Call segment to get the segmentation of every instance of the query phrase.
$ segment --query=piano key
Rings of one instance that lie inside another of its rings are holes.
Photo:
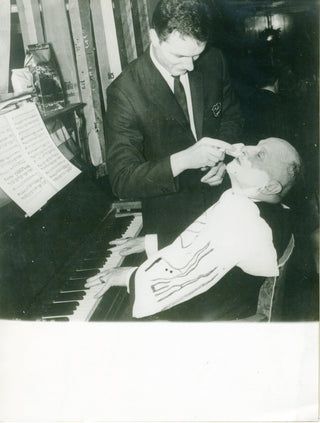
[[[83,300],[79,301],[79,305],[69,317],[70,321],[82,321],[89,320],[99,303],[100,299],[97,295],[103,287],[101,285],[97,285],[85,291],[85,296]],[[138,235],[141,230],[142,226],[142,215],[136,215],[132,220],[126,229],[122,234],[122,237],[133,237]],[[109,269],[115,267],[119,267],[122,263],[125,258],[117,252],[112,252],[108,256],[103,266],[100,271]],[[109,289],[104,295],[105,296],[109,294]]]
[[[53,303],[46,307],[45,311],[43,312],[43,316],[51,317],[60,316],[64,316],[72,314],[79,304],[79,302],[73,301],[74,302],[62,303],[56,303],[58,304]]]
[[[85,295],[85,291],[81,290],[83,291],[60,292],[56,297],[55,296],[54,302],[61,302],[65,301],[78,300],[83,299],[83,298]]]
[[[87,289],[85,287],[85,286],[87,279],[83,279],[84,278],[80,279],[74,280],[69,280],[65,282],[62,286],[61,292],[62,291],[66,292],[83,290]]]
[[[80,279],[82,280],[70,281],[69,280],[62,284],[60,290],[57,294],[58,296],[60,293],[71,292],[85,292],[88,288],[84,285],[86,285],[87,279]]]
[[[102,258],[98,257],[93,258],[93,257],[91,258],[84,258],[80,260],[76,263],[76,267],[81,269],[90,267],[91,268],[99,268],[103,265],[104,261]]]
[[[95,275],[106,269],[120,266],[124,258],[117,252],[108,251],[109,241],[121,237],[133,237],[138,235],[142,227],[142,214],[133,217],[128,215],[124,218],[115,219],[115,225],[106,225],[103,230],[99,231],[95,236],[94,242],[92,242],[82,250],[82,258],[76,260],[69,275],[63,283],[59,294],[54,296],[54,299],[42,314],[42,319],[47,321],[49,319],[55,320],[67,318],[70,321],[88,321],[96,309],[101,299],[98,295],[103,286],[97,285],[91,288],[84,288],[88,277]],[[111,288],[112,295],[107,300],[107,307],[114,308],[117,297]],[[66,294],[65,300],[58,300],[61,293],[62,297]],[[80,292],[83,297],[78,298]],[[74,300],[78,300],[76,306]],[[100,264],[91,265],[96,262]],[[109,294],[107,292],[104,297]],[[71,308],[67,307],[71,304]]]
[[[67,319],[70,321],[88,321],[96,309],[101,300],[98,295],[103,286],[97,285],[91,288],[84,287],[88,277],[92,276],[106,269],[120,266],[124,258],[117,252],[108,251],[109,241],[121,237],[133,237],[138,235],[142,227],[142,214],[133,217],[128,215],[124,218],[115,219],[115,223],[105,225],[104,229],[93,235],[93,241],[82,250],[82,258],[76,260],[69,275],[63,283],[60,292],[42,314],[42,319],[48,321],[48,319],[54,320]],[[104,306],[110,307],[110,314],[116,308],[116,304],[118,297],[118,292],[111,288],[111,294],[107,291],[104,296]],[[80,293],[83,298],[78,298]],[[111,296],[106,298],[107,294]],[[59,300],[60,293],[62,296]],[[77,300],[76,305],[74,300]]]
[[[88,278],[91,276],[96,275],[99,270],[99,268],[92,268],[90,269],[75,269],[74,272],[71,277],[73,277],[78,278],[76,277],[84,278]]]

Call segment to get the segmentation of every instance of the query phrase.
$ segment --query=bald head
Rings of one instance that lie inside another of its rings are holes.
[[[268,138],[264,140],[261,140],[258,145],[266,149],[269,154],[266,169],[267,172],[272,179],[276,180],[281,184],[282,188],[279,194],[282,198],[286,195],[295,183],[297,178],[300,174],[301,170],[301,160],[299,155],[295,148],[291,144],[284,140],[279,138]]]
[[[293,146],[283,139],[273,137],[262,140],[255,146],[245,146],[242,150],[242,156],[236,159],[227,166],[227,169],[231,179],[232,185],[250,194],[251,198],[269,202],[279,202],[290,190],[295,183],[301,170],[301,161],[299,155]]]

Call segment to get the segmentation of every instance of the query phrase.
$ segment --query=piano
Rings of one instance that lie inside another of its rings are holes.
[[[121,217],[116,217],[116,211],[112,207],[113,198],[109,184],[97,181],[84,172],[57,194],[39,211],[31,217],[25,217],[22,212],[13,202],[0,209],[0,318],[7,319],[53,321],[71,321],[130,320],[129,297],[124,287],[111,287],[101,299],[95,298],[99,287],[85,288],[84,285],[88,277],[97,274],[100,270],[121,265],[136,265],[134,256],[124,259],[118,254],[108,252],[108,244],[110,240],[123,236],[137,236],[143,227],[141,213],[127,214]]]

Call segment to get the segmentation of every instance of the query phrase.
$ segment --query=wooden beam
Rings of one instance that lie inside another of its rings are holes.
[[[124,29],[122,23],[120,6],[120,2],[112,0],[114,19],[116,30],[118,44],[119,48],[119,52],[121,64],[122,69],[123,69],[127,66],[129,62],[128,60],[126,46],[124,36]]]
[[[140,25],[142,40],[143,51],[145,51],[148,47],[150,43],[149,33],[150,27],[148,12],[147,4],[147,0],[131,0],[136,2],[138,6]]]
[[[112,0],[91,0],[90,6],[91,6],[92,17],[97,54],[99,66],[101,84],[105,107],[106,107],[106,89],[115,78],[120,74],[122,69],[120,60],[119,51],[113,12]]]
[[[0,58],[1,56],[0,65],[0,93],[8,93],[9,86],[10,70],[10,51],[11,29],[11,9],[10,0],[1,0],[0,17]]]
[[[41,0],[43,16],[45,40],[52,45],[63,79],[63,85],[66,96],[69,103],[81,102],[82,101],[80,93],[76,65],[73,43],[70,34],[70,28],[65,4],[65,0]]]
[[[37,1],[31,0],[17,0],[17,7],[20,23],[22,34],[24,49],[26,50],[28,45],[32,44],[43,43],[44,39],[42,24],[41,19],[39,4]]]
[[[126,48],[127,56],[129,63],[137,57],[137,52],[135,40],[135,35],[133,22],[132,13],[131,0],[121,0],[119,2],[121,18],[123,30],[124,40]]]
[[[130,0],[131,6],[133,24],[135,40],[136,48],[137,55],[139,56],[143,53],[143,49],[142,36],[140,19],[139,14],[139,10],[137,0]]]
[[[101,164],[105,155],[105,142],[99,88],[99,82],[95,62],[93,36],[90,17],[90,0],[69,0],[69,12],[76,57],[77,66],[80,83],[80,88],[83,101],[86,105],[84,111],[89,149],[91,161],[93,165],[97,166]]]

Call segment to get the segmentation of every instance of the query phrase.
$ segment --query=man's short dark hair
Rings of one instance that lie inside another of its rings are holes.
[[[152,28],[154,28],[160,40],[164,41],[175,29],[183,36],[189,36],[201,42],[207,42],[209,35],[211,21],[212,11],[208,0],[160,0],[155,9],[152,21]]]

